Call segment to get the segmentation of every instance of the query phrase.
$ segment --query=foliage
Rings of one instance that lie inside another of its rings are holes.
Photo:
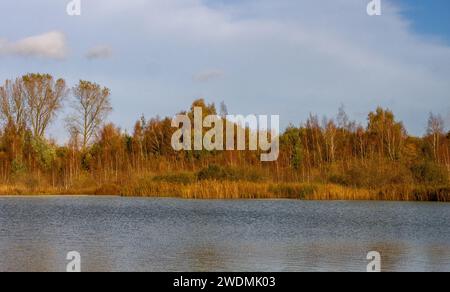
[[[12,161],[11,169],[11,173],[13,177],[16,177],[24,175],[27,171],[26,165],[20,160],[16,159]]]
[[[273,194],[278,197],[282,197],[296,199],[304,199],[308,196],[314,194],[317,190],[316,186],[310,185],[302,185],[282,184],[278,184],[270,187],[269,190]]]
[[[190,173],[179,173],[177,174],[173,174],[159,175],[154,177],[152,181],[159,182],[163,182],[175,184],[181,184],[185,185],[193,183],[196,181],[196,176]]]
[[[44,140],[40,138],[33,138],[31,142],[31,146],[33,150],[35,158],[43,170],[48,170],[52,167],[52,163],[55,161],[56,157],[56,149],[55,147]]]
[[[346,171],[339,173],[336,172],[329,175],[329,182],[350,187],[368,188],[370,189],[377,188],[388,185],[397,185],[412,184],[413,182],[412,175],[408,168],[399,163],[387,161],[373,161],[371,162],[351,164]]]
[[[62,108],[64,99],[67,95],[66,82],[46,74],[29,74],[12,81],[6,81],[0,87],[0,184],[40,190],[46,185],[61,192],[97,190],[97,193],[132,194],[154,194],[175,195],[183,197],[209,197],[208,192],[223,198],[243,196],[247,198],[266,197],[311,198],[415,199],[424,200],[428,199],[447,200],[450,169],[450,133],[445,130],[442,116],[430,114],[426,133],[423,138],[409,136],[404,126],[389,109],[379,108],[368,114],[367,123],[361,124],[351,120],[342,106],[335,117],[329,118],[311,114],[306,121],[297,126],[291,125],[280,135],[280,155],[278,161],[262,164],[259,151],[175,151],[171,145],[171,138],[176,129],[172,127],[172,117],[139,118],[131,135],[111,123],[106,123],[106,117],[111,110],[109,97],[110,89],[89,81],[82,81],[70,91],[72,102],[78,103],[73,109],[94,109],[94,114],[85,116],[83,110],[79,111],[68,130],[70,138],[65,145],[58,145],[46,137],[46,131]],[[216,106],[200,99],[193,102],[190,108],[182,112],[192,119],[195,107],[202,107],[203,115],[218,114]],[[228,111],[223,103],[219,108],[222,119]],[[310,186],[315,184],[331,186],[323,189]],[[84,117],[91,123],[84,124]],[[246,133],[253,130],[246,128]]]
[[[228,181],[244,181],[257,182],[263,180],[263,175],[259,172],[255,170],[245,169],[241,169],[226,167],[222,167],[214,164],[205,168],[198,172],[197,177],[199,181],[205,180]]]
[[[445,185],[449,183],[448,172],[446,168],[434,162],[430,161],[423,161],[413,165],[412,170],[415,179],[419,184],[432,185]]]

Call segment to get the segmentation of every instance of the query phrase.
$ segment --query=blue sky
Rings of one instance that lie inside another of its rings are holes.
[[[366,13],[367,0],[131,0],[81,0],[82,16],[70,17],[65,13],[68,0],[2,0],[0,6],[0,80],[14,78],[28,72],[48,72],[58,77],[65,77],[72,86],[80,79],[91,80],[111,88],[114,111],[109,119],[129,131],[143,113],[147,117],[172,115],[188,107],[193,100],[200,97],[217,104],[224,100],[232,114],[280,114],[282,125],[297,124],[305,120],[310,112],[333,117],[342,103],[352,118],[364,124],[368,112],[379,106],[391,108],[404,123],[411,134],[420,135],[424,132],[429,111],[440,113],[450,122],[450,1],[438,0],[382,0],[383,16],[369,17]],[[51,136],[61,141],[66,138],[63,120],[59,120],[52,128]]]
[[[446,0],[431,0],[427,1],[419,0],[396,0],[403,9],[402,15],[411,21],[413,30],[418,33],[429,36],[433,36],[437,38],[440,38],[450,44],[450,1]]]

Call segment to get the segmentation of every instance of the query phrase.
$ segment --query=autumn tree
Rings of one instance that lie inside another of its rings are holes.
[[[143,163],[145,155],[144,148],[144,130],[146,126],[146,121],[144,117],[142,117],[135,125],[132,138],[132,146],[131,144],[132,150],[131,152],[132,156],[132,161],[134,166],[139,170],[142,168]]]
[[[1,105],[0,112],[2,120],[7,123],[11,123],[18,131],[23,130],[26,126],[27,117],[26,114],[26,102],[24,93],[22,88],[23,83],[21,79],[17,79],[16,81],[6,80],[3,86],[0,86],[0,99]]]
[[[334,120],[330,120],[324,119],[324,124],[325,134],[324,132],[326,147],[327,159],[330,163],[335,161],[336,147],[336,138],[338,130]]]
[[[320,126],[319,117],[316,115],[310,114],[305,126],[306,130],[306,136],[307,134],[306,140],[307,140],[306,144],[308,144],[311,151],[313,162],[314,165],[319,167],[319,168],[323,166],[324,157],[323,154],[323,146],[325,145],[323,135],[322,127]]]
[[[146,127],[144,132],[143,145],[148,152],[152,156],[169,156],[175,153],[171,145],[171,140],[174,130],[171,126],[171,118],[166,118],[162,119],[158,117],[153,119],[152,119],[146,123]]]
[[[6,80],[3,86],[0,86],[0,117],[4,125],[3,138],[3,142],[5,147],[5,151],[8,155],[9,160],[19,164],[22,153],[22,149],[24,142],[24,136],[26,128],[27,119],[25,97],[23,93],[21,78],[15,81]]]
[[[286,130],[283,135],[281,135],[280,139],[280,143],[282,151],[287,158],[287,162],[290,167],[295,170],[299,170],[302,164],[302,158],[301,135],[300,130],[291,125]]]
[[[45,74],[29,74],[22,77],[22,84],[21,89],[23,90],[22,94],[24,95],[27,117],[29,121],[34,138],[44,138],[46,130],[55,117],[57,113],[62,107],[63,101],[67,94],[66,82],[62,79],[55,80],[51,75]]]
[[[430,113],[428,121],[427,131],[428,139],[430,142],[432,148],[433,156],[436,162],[440,162],[439,152],[441,141],[444,140],[444,121],[442,117],[443,116],[432,114],[434,113]]]
[[[106,125],[99,130],[99,135],[97,143],[99,150],[97,159],[100,164],[99,166],[99,170],[103,170],[106,180],[107,178],[108,171],[113,172],[117,178],[120,170],[124,168],[126,164],[125,162],[126,156],[124,137],[120,129],[111,123]]]
[[[388,157],[392,161],[399,159],[402,147],[406,138],[406,131],[404,128],[403,123],[396,121],[393,113],[389,110],[385,110],[379,107],[375,112],[370,112],[369,117],[368,132],[374,141],[375,147],[380,155]]]
[[[110,99],[110,90],[95,83],[81,80],[78,85],[73,88],[72,91],[76,101],[73,103],[74,115],[68,119],[69,128],[78,131],[82,138],[82,148],[86,149],[93,137],[112,109]]]

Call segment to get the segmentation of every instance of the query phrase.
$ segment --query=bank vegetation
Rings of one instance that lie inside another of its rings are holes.
[[[131,134],[106,121],[111,109],[110,90],[93,82],[81,81],[70,88],[65,81],[46,74],[28,74],[13,80],[7,80],[0,87],[0,115],[2,124],[0,132],[0,195],[73,194],[172,197],[195,199],[264,199],[268,198],[318,200],[394,200],[417,201],[450,201],[449,177],[450,171],[450,133],[446,131],[442,117],[432,113],[429,117],[426,135],[419,137],[408,135],[405,127],[389,109],[378,108],[369,113],[365,125],[352,121],[342,107],[332,119],[313,115],[298,125],[290,125],[280,136],[280,157],[275,162],[260,162],[261,151],[173,151],[170,138],[177,129],[171,127],[171,118],[139,118]],[[54,122],[63,120],[70,137],[64,146],[48,138],[48,129]],[[218,110],[214,104],[208,104],[203,100],[196,100],[190,109],[181,113],[192,115],[194,107],[202,107],[204,116],[213,114],[225,118],[227,111],[223,103]],[[68,117],[59,117],[65,106]]]

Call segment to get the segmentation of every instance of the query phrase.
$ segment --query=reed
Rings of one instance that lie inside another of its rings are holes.
[[[157,181],[150,179],[141,179],[129,184],[125,184],[122,188],[114,194],[125,196],[152,197],[172,197],[188,199],[288,199],[311,200],[356,200],[371,201],[375,200],[384,201],[429,201],[450,202],[450,187],[441,187],[423,186],[419,187],[407,185],[394,185],[376,189],[353,188],[332,184],[320,184],[260,182],[203,180],[187,183],[174,183],[161,181]],[[101,186],[102,191],[97,191],[96,194],[111,194],[111,186]]]
[[[429,201],[450,202],[450,186],[428,186],[422,185],[418,186],[407,184],[388,185],[376,188],[363,188],[351,187],[334,184],[289,182],[276,182],[269,180],[260,181],[227,179],[220,180],[212,179],[198,179],[194,173],[153,174],[147,173],[142,175],[125,177],[96,184],[93,180],[85,180],[70,187],[63,187],[39,186],[27,184],[5,185],[0,185],[0,195],[112,195],[130,197],[167,197],[189,199],[285,199],[312,200],[356,200],[371,201],[375,200],[382,201]]]

